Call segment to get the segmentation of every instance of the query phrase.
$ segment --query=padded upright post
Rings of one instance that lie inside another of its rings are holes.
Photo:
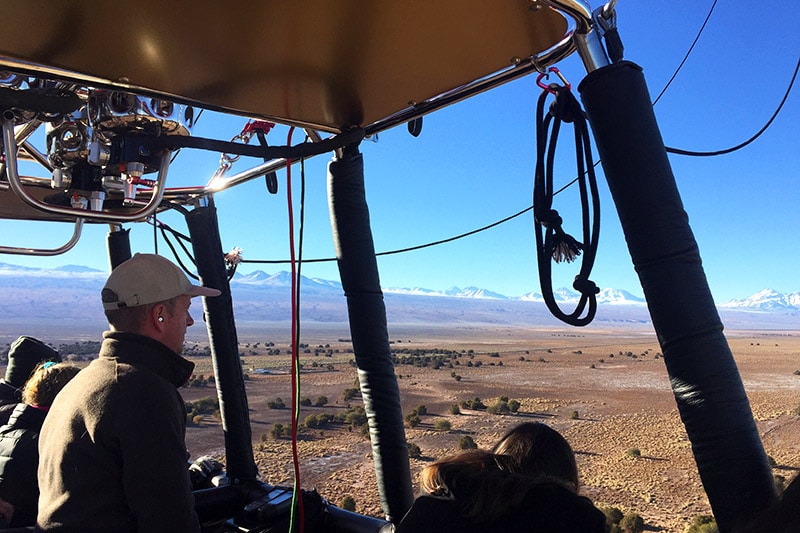
[[[399,522],[413,502],[413,491],[411,482],[408,451],[404,430],[399,389],[392,360],[388,337],[386,314],[372,238],[364,184],[363,159],[355,144],[346,148],[343,156],[330,162],[328,172],[328,199],[337,261],[343,288],[347,302],[350,327],[361,392],[368,421],[379,491],[384,511],[390,521]]]
[[[210,206],[199,207],[190,212],[186,216],[199,276],[203,285],[221,290],[221,295],[213,298],[203,298],[203,305],[208,332],[225,442],[227,476],[240,481],[256,480],[257,470],[253,456],[252,437],[247,400],[234,319],[231,293],[225,266],[215,207]]]
[[[581,83],[579,88],[595,138],[606,176],[622,225],[632,259],[640,280],[663,354],[679,411],[689,437],[702,481],[721,531],[729,531],[775,501],[776,495],[771,473],[737,366],[723,333],[723,326],[715,306],[702,266],[699,250],[688,222],[656,120],[641,68],[630,62],[620,62],[591,72]]]
[[[124,229],[111,229],[107,235],[106,240],[108,257],[111,270],[115,269],[118,265],[132,257],[129,234],[130,230]]]

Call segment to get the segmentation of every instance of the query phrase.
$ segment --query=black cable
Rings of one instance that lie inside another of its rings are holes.
[[[382,252],[377,252],[375,256],[383,256],[414,251],[454,241],[484,231],[520,216],[532,210],[534,206],[530,206],[514,214],[503,219],[474,230],[452,237],[445,239],[411,247]],[[289,260],[244,260],[243,258],[242,263],[275,264],[280,264],[289,263]],[[307,259],[302,262],[306,263],[311,263],[332,262],[337,260],[335,257],[333,258],[327,258]]]
[[[191,242],[191,238],[175,230],[167,224],[152,219],[147,222],[152,224],[155,232],[160,231],[163,239],[172,252],[174,258],[187,275],[196,280],[200,278],[191,271],[183,262],[180,257],[174,244],[169,237],[170,233],[174,237],[181,248],[194,266],[196,262],[190,251],[182,241]],[[180,210],[185,214],[187,211],[181,207]],[[171,207],[176,208],[176,206]]]
[[[176,261],[179,265],[185,272],[189,276],[193,279],[199,280],[199,277],[193,273],[190,269],[188,269],[181,259],[174,245],[168,237],[167,229],[163,225],[160,229],[162,233],[162,236],[170,249],[171,250]],[[184,246],[184,250],[190,258],[193,264],[196,262],[194,260],[188,252]],[[177,243],[182,243],[179,239]],[[183,247],[183,244],[180,245]]]
[[[792,89],[798,73],[800,69],[800,57],[799,57],[789,84],[777,108],[769,119],[759,131],[747,140],[735,146],[725,149],[707,152],[692,151],[668,147],[666,147],[666,152],[680,155],[702,157],[724,155],[738,150],[750,144],[763,134],[777,117],[786,101]]]
[[[707,15],[696,36],[680,63],[668,81],[659,94],[652,103],[654,107],[674,80],[685,63],[688,59],[705,28],[712,14],[718,0],[714,0],[714,1]]]

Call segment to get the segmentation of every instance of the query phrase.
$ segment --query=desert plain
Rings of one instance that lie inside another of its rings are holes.
[[[481,447],[490,448],[508,429],[523,421],[541,421],[560,431],[575,449],[582,482],[581,491],[599,507],[611,506],[643,516],[646,531],[683,532],[696,516],[711,514],[683,424],[678,415],[663,356],[652,328],[642,322],[615,327],[505,326],[486,324],[425,324],[389,325],[390,348],[401,359],[414,353],[447,362],[439,366],[395,365],[404,416],[425,406],[418,425],[404,428],[407,441],[419,447],[419,457],[409,459],[415,492],[419,471],[436,459],[459,452],[459,442],[468,435]],[[344,392],[356,386],[356,372],[347,323],[308,323],[301,326],[300,398],[310,398],[312,405],[300,406],[298,452],[301,487],[318,490],[327,500],[340,505],[347,495],[355,500],[357,512],[382,517],[370,444],[361,431],[346,424],[331,424],[324,428],[303,427],[308,415],[338,415],[362,404],[360,395],[345,399]],[[774,477],[788,484],[800,468],[800,329],[731,329],[724,332],[742,379],[765,451],[772,460]],[[292,441],[271,435],[276,424],[291,424],[290,326],[286,323],[237,323],[238,340],[248,398],[254,454],[261,480],[277,485],[293,485]],[[72,325],[37,327],[28,322],[2,327],[0,342],[10,343],[20,330],[54,344],[95,342],[101,338],[102,327],[76,328]],[[202,414],[187,430],[187,445],[192,457],[211,454],[224,462],[224,438],[219,414]],[[185,353],[196,363],[196,376],[213,376],[212,358],[196,355],[207,350],[208,340],[203,328],[190,328]],[[520,402],[517,414],[498,414],[463,408],[453,415],[452,406],[478,398],[489,407],[501,396]],[[216,396],[216,388],[211,384],[180,389],[187,403]],[[323,407],[313,405],[321,395],[329,399]],[[286,408],[269,408],[280,397]],[[444,419],[451,425],[449,430],[440,429]]]
[[[389,326],[390,347],[400,357],[411,353],[426,354],[449,353],[448,364],[433,366],[395,365],[404,416],[424,405],[419,424],[405,429],[407,441],[420,447],[419,457],[409,460],[416,492],[418,471],[434,460],[459,451],[459,441],[469,435],[479,447],[490,447],[510,428],[523,421],[541,421],[563,433],[576,452],[582,483],[581,492],[599,506],[611,506],[643,516],[648,531],[683,532],[697,515],[712,514],[675,401],[660,348],[652,330],[642,326],[611,328],[510,327],[464,324],[449,326]],[[314,325],[301,330],[300,397],[312,400],[312,405],[300,406],[298,451],[301,487],[314,488],[336,505],[350,495],[361,513],[382,517],[370,446],[362,432],[341,423],[322,428],[306,428],[303,421],[310,415],[341,413],[361,402],[360,395],[345,400],[345,390],[355,387],[356,373],[347,325]],[[800,403],[800,331],[741,330],[725,332],[746,390],[757,426],[776,479],[788,483],[800,467],[800,417],[795,413]],[[276,485],[293,484],[291,440],[270,434],[275,424],[291,425],[290,329],[282,326],[239,325],[238,335],[246,381],[254,452],[261,479]],[[193,457],[208,454],[224,459],[224,441],[218,416],[207,414],[188,429],[187,444]],[[489,407],[501,396],[520,402],[517,414],[497,414],[461,407],[455,415],[452,406],[478,397]],[[214,385],[181,389],[187,402],[215,395]],[[213,374],[210,357],[194,357],[197,375]],[[321,395],[329,398],[325,406],[313,405]],[[270,408],[280,398],[287,408]],[[441,419],[450,422],[450,430],[442,430]],[[201,350],[203,339],[192,341]]]

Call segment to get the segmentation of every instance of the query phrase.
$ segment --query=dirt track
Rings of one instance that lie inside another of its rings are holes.
[[[455,452],[460,438],[468,434],[481,446],[490,447],[508,428],[523,420],[540,420],[565,434],[578,455],[584,493],[599,505],[611,505],[640,513],[650,530],[681,532],[696,514],[711,514],[684,429],[679,418],[657,342],[651,333],[636,331],[462,329],[445,332],[402,332],[392,348],[464,350],[457,366],[435,369],[397,365],[404,415],[420,405],[428,407],[420,425],[406,430],[407,439],[421,447],[423,458],[411,461],[413,475],[433,459]],[[800,403],[800,376],[793,373],[800,368],[800,334],[794,333],[727,333],[767,452],[777,464],[774,474],[790,479],[800,465],[800,418],[791,413]],[[302,486],[317,487],[324,496],[336,503],[346,494],[355,497],[360,512],[381,516],[369,444],[358,430],[337,429],[307,430],[299,445]],[[290,411],[265,408],[267,401],[280,397],[288,404],[291,397],[289,374],[251,375],[247,383],[256,456],[263,479],[276,484],[292,484],[290,442],[268,437],[274,423],[290,423]],[[313,399],[325,394],[331,401],[326,407],[302,407],[300,421],[310,414],[341,412],[345,407],[341,392],[354,386],[355,370],[349,363],[348,343],[336,342],[342,335],[326,331],[306,340],[312,348],[330,343],[331,356],[303,354],[302,395]],[[242,338],[245,366],[286,371],[288,339],[274,334]],[[459,415],[450,414],[450,405],[479,396],[487,404],[502,395],[522,402],[519,415],[492,415],[482,411],[463,410]],[[188,430],[189,447],[193,455],[221,452],[223,444],[218,422],[207,416],[201,427]],[[283,355],[262,356],[256,340],[272,340]],[[212,388],[184,389],[188,400],[215,394]],[[446,432],[433,430],[436,419],[449,419],[452,429]],[[198,359],[198,372],[211,373],[209,359]],[[641,457],[630,457],[627,451],[638,447]],[[323,366],[312,369],[315,360]]]

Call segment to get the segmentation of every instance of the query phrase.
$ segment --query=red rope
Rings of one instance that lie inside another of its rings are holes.
[[[291,426],[292,456],[295,482],[294,487],[294,500],[297,506],[298,528],[299,533],[304,533],[304,515],[297,444],[298,416],[299,411],[298,398],[298,390],[299,370],[298,366],[299,342],[296,336],[299,313],[297,306],[298,283],[295,251],[291,172],[291,161],[287,160],[286,168],[287,178],[287,195],[291,274],[291,307],[292,349],[292,422]],[[290,127],[288,134],[287,144],[290,146],[295,127]]]

